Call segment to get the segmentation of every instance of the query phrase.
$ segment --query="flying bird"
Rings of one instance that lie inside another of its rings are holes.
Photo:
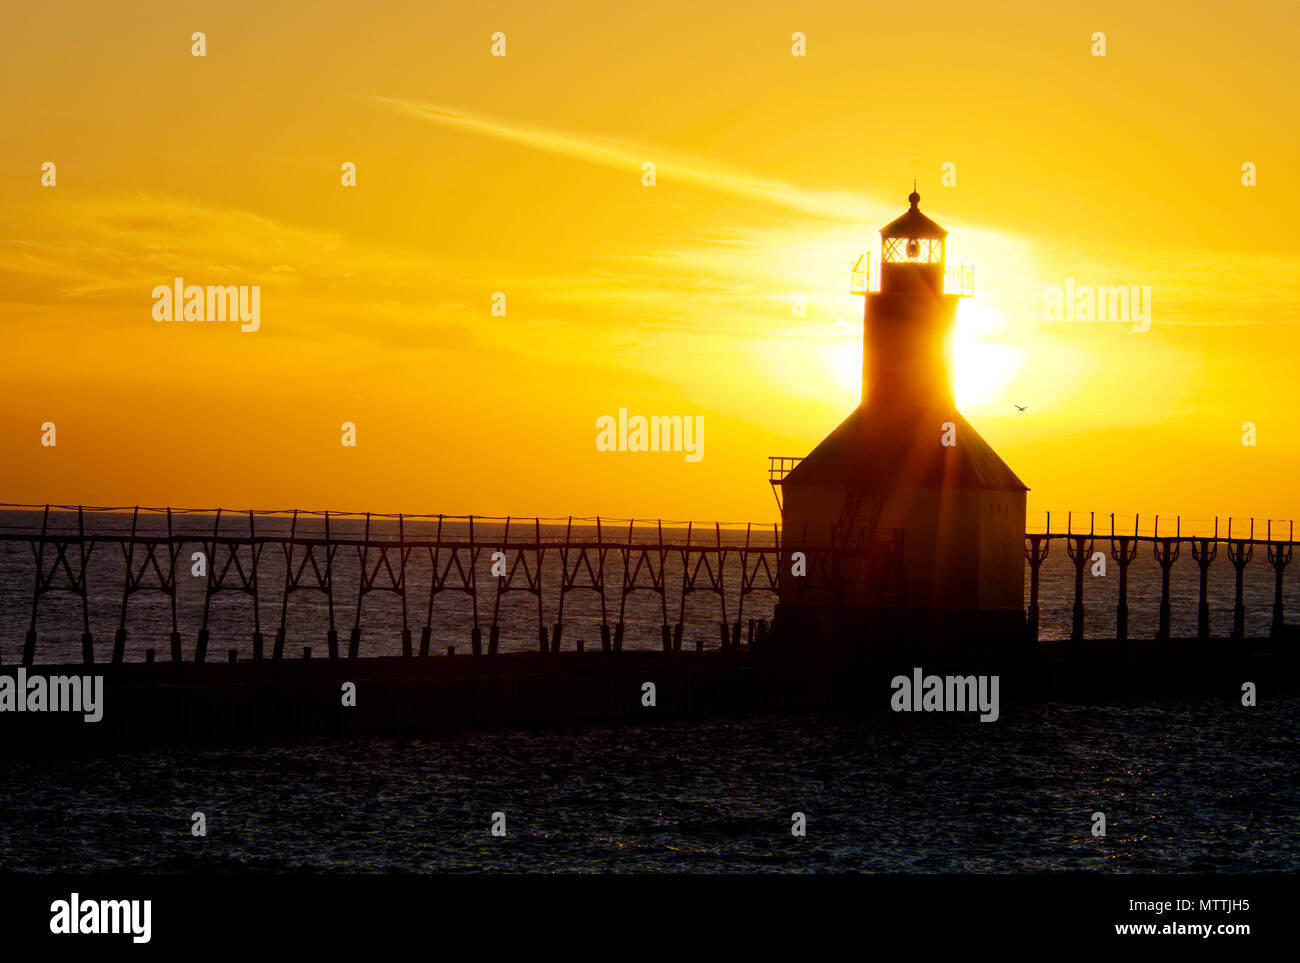
[[[1027,406],[1022,406],[1013,403],[1013,406],[1017,408],[1017,410],[1022,411],[1023,411],[1027,410]]]

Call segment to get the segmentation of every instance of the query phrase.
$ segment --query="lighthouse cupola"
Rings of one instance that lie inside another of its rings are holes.
[[[949,232],[919,210],[920,195],[914,189],[908,198],[910,206],[906,212],[881,229],[882,243],[880,288],[882,292],[911,290],[923,285],[938,294],[943,291],[945,264],[944,246]]]
[[[953,389],[948,349],[960,295],[946,293],[945,243],[949,232],[919,210],[920,195],[914,190],[909,196],[910,208],[879,230],[882,238],[879,292],[868,292],[865,311],[862,399],[881,413],[912,414],[953,407]]]

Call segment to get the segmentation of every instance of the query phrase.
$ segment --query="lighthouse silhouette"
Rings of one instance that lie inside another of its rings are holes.
[[[1026,486],[956,408],[948,359],[956,315],[968,277],[965,266],[949,273],[945,260],[946,230],[919,210],[920,195],[913,189],[908,210],[883,228],[878,290],[871,290],[869,262],[861,292],[865,294],[862,403],[789,472],[775,466],[772,478],[782,506],[782,564],[776,622],[778,637],[798,646],[831,637],[845,642],[923,640],[928,647],[1019,646],[1026,636],[1023,593]]]

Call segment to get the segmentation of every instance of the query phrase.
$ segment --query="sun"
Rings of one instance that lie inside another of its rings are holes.
[[[1002,315],[983,298],[964,298],[960,304],[951,347],[957,405],[963,409],[1011,403],[1005,395],[1011,382],[1023,363],[1022,351],[995,339],[1005,327]]]
[[[1023,351],[998,340],[1004,329],[1003,316],[985,301],[975,298],[962,299],[950,347],[955,396],[958,406],[964,410],[990,406],[1001,406],[1012,403],[1005,393],[1023,364]],[[862,340],[860,330],[852,334],[853,326],[836,317],[842,331],[823,348],[823,363],[828,382],[841,391],[858,393],[862,382]]]

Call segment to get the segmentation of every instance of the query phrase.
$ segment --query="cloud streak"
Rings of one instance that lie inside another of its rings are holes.
[[[788,183],[759,176],[736,168],[613,139],[593,139],[554,129],[525,126],[482,115],[475,115],[441,106],[378,96],[371,98],[389,109],[433,124],[474,133],[538,150],[622,171],[640,173],[643,162],[654,162],[658,177],[839,222],[856,223],[889,216],[884,203],[872,204],[853,192],[808,190]]]

